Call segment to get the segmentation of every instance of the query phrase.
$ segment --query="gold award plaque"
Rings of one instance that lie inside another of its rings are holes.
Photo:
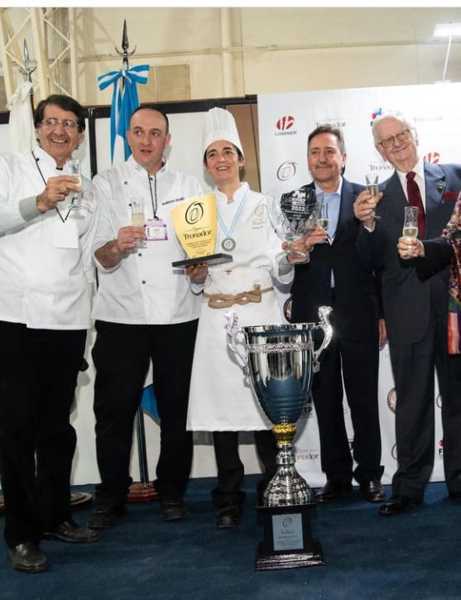
[[[200,196],[194,196],[186,199],[171,210],[172,221],[178,238],[186,254],[190,258],[206,257],[213,254],[215,250],[217,234],[217,213],[216,198],[214,194],[208,194]]]

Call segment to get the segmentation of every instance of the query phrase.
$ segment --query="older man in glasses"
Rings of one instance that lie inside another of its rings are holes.
[[[96,214],[94,201],[84,193],[75,209],[75,197],[81,190],[80,180],[70,174],[69,159],[83,138],[85,125],[83,108],[72,97],[53,95],[39,103],[35,115],[35,122],[38,144],[29,154],[0,154],[0,337],[0,458],[5,506],[5,537],[12,566],[20,571],[37,572],[47,569],[47,559],[38,545],[42,537],[73,543],[93,542],[99,538],[92,530],[78,527],[70,517],[70,476],[76,438],[69,416],[79,370],[82,366],[87,329],[90,324],[91,287],[89,273],[91,264],[89,246]]]
[[[383,158],[392,164],[395,170],[379,197],[379,203],[366,191],[359,195],[355,203],[355,215],[364,225],[358,239],[359,252],[375,269],[382,270],[383,304],[389,339],[391,359],[397,394],[396,419],[396,432],[398,467],[392,481],[392,497],[378,509],[381,515],[390,516],[411,510],[422,502],[425,486],[432,472],[434,457],[434,370],[437,371],[440,392],[442,397],[442,420],[444,431],[444,461],[446,480],[450,497],[455,500],[461,500],[461,438],[458,427],[461,399],[455,398],[448,386],[450,365],[447,350],[447,269],[423,281],[418,278],[414,260],[401,260],[397,250],[397,243],[402,234],[405,206],[417,207],[417,230],[420,239],[438,237],[453,211],[453,203],[461,187],[461,166],[426,163],[418,154],[418,141],[415,128],[409,120],[398,114],[386,114],[375,120],[372,129],[376,148]]]

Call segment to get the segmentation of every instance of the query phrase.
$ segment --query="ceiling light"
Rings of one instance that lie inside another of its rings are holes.
[[[433,34],[434,37],[444,38],[448,38],[456,36],[461,36],[461,23],[447,23],[443,24],[436,24]]]

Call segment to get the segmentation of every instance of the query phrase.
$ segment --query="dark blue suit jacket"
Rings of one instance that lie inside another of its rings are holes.
[[[418,277],[415,266],[415,261],[405,261],[400,259],[396,248],[398,239],[402,233],[404,207],[408,205],[398,176],[395,172],[385,184],[383,195],[376,212],[381,218],[376,223],[375,231],[371,234],[362,228],[358,240],[358,249],[363,260],[369,261],[369,267],[382,271],[382,294],[384,314],[390,342],[405,344],[415,343],[421,340],[426,333],[434,312],[446,317],[447,307],[447,287],[448,275],[447,268],[424,282]],[[449,192],[458,192],[461,188],[461,167],[454,165],[435,165],[425,162],[426,239],[434,238],[440,235],[452,212],[454,205],[452,199],[457,195]]]
[[[361,227],[353,213],[353,204],[357,195],[363,190],[363,186],[343,180],[338,224],[333,244],[319,244],[311,251],[309,263],[296,266],[294,282],[292,288],[292,322],[318,321],[318,306],[331,304],[332,299],[331,282],[331,271],[333,271],[335,284],[334,295],[334,323],[337,334],[351,340],[362,340],[371,336],[375,338],[377,334],[377,326],[378,304],[375,278],[370,269],[364,267],[358,254],[356,246],[356,239]],[[307,187],[313,187],[312,183]]]

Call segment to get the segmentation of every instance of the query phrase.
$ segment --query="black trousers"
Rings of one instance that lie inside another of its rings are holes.
[[[418,500],[422,499],[425,485],[429,479],[432,472],[434,459],[434,366],[437,372],[442,402],[442,422],[444,434],[443,446],[445,474],[448,489],[452,492],[461,493],[461,356],[448,356],[447,349],[447,329],[446,316],[435,315],[425,335],[417,344],[390,344],[392,366],[395,380],[397,397],[396,412],[396,435],[398,467],[392,482],[394,495],[403,495]]]
[[[382,478],[383,468],[381,464],[381,442],[378,406],[378,364],[379,358],[378,339],[359,341],[351,341],[335,336],[321,358],[320,370],[315,376],[313,386],[313,397],[318,420],[321,450],[321,466],[329,480],[350,482],[353,476],[359,483]],[[354,431],[351,451],[344,420],[343,401],[343,379]],[[358,465],[353,472],[353,459]]]
[[[215,431],[213,435],[214,446],[217,466],[218,484],[212,492],[213,505],[218,509],[230,506],[238,506],[243,502],[244,494],[240,489],[244,474],[244,467],[240,459],[238,449],[239,431]],[[271,430],[259,430],[254,432],[255,443],[258,457],[262,464],[263,470],[263,476],[258,485],[258,503],[260,503],[266,486],[275,473],[276,467],[277,446]]]
[[[70,476],[77,435],[69,420],[79,370],[82,364],[87,331],[41,330],[28,329],[25,325],[5,322],[0,322],[0,460],[2,467],[2,485],[6,508],[5,523],[5,539],[10,548],[26,541],[38,542],[43,531],[54,529],[61,522],[70,517]]]
[[[153,364],[153,377],[160,418],[161,437],[160,454],[157,465],[157,487],[162,499],[178,499],[183,496],[190,472],[192,459],[192,433],[186,431],[189,386],[197,325],[197,321],[171,325],[130,325],[96,321],[97,336],[93,351],[93,357],[96,370],[94,409],[96,420],[96,451],[101,483],[96,489],[96,501],[115,506],[125,503],[129,486],[132,481],[129,475],[129,466],[135,413],[139,405],[150,359]]]

